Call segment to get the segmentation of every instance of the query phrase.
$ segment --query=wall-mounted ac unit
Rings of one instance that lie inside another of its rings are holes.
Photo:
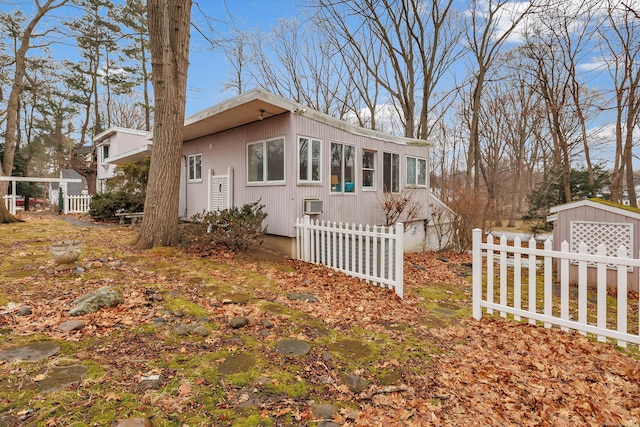
[[[304,202],[304,214],[307,215],[314,215],[321,214],[323,211],[323,201],[319,199],[305,199]]]

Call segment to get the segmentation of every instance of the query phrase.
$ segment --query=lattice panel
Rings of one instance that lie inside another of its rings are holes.
[[[632,258],[632,240],[633,228],[632,224],[620,223],[606,223],[592,222],[572,221],[570,233],[570,252],[578,252],[579,245],[583,242],[586,243],[589,254],[596,254],[596,250],[599,245],[604,244],[606,248],[606,255],[614,257],[617,256],[617,251],[620,246],[625,246],[628,258]]]

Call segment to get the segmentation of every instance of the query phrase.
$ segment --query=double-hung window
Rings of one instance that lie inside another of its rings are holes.
[[[407,186],[427,186],[427,171],[426,173],[427,164],[426,159],[409,156],[407,156],[406,175],[406,180]]]
[[[284,138],[278,138],[276,139],[268,140],[247,144],[247,177],[248,183],[284,183]]]
[[[202,172],[201,174],[202,166],[202,154],[201,153],[197,154],[193,154],[188,156],[188,181],[202,181]]]
[[[331,143],[331,192],[336,193],[355,193],[355,185],[356,165],[355,158],[356,150],[354,146],[340,143]]]
[[[383,152],[383,174],[384,192],[399,192],[399,154],[393,153]]]
[[[376,152],[369,150],[362,150],[362,188],[365,190],[374,190],[376,187]]]
[[[298,166],[298,180],[302,183],[321,183],[321,140],[304,137],[299,137],[298,142],[299,161]]]
[[[110,146],[109,144],[105,144],[100,147],[99,153],[99,162],[100,164],[104,164],[106,159],[109,157],[109,150]]]

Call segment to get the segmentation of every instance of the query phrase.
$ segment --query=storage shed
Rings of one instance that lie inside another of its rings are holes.
[[[579,245],[583,242],[587,245],[589,253],[595,254],[598,246],[604,243],[608,256],[615,256],[619,247],[624,246],[627,252],[628,257],[639,258],[640,242],[640,209],[595,198],[568,203],[551,208],[548,220],[553,223],[553,242],[554,250],[559,250],[563,241],[568,241],[571,252],[578,252]],[[639,282],[637,269],[630,269],[628,273],[628,290],[638,291]],[[617,284],[616,270],[609,269],[607,273],[607,285],[611,288],[616,288]],[[588,285],[596,285],[596,267],[588,269]],[[577,265],[570,273],[570,279],[572,283],[577,283]]]

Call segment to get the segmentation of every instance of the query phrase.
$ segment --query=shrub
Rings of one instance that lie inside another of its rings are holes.
[[[118,219],[116,213],[124,211],[127,212],[141,212],[144,208],[144,196],[140,193],[131,193],[120,191],[118,192],[113,192],[101,193],[94,196],[92,198],[89,214],[96,220],[108,221]]]
[[[205,212],[194,215],[190,220],[191,222],[185,225],[183,231],[183,240],[186,245],[192,246],[200,252],[209,252],[218,245],[223,245],[235,252],[244,251],[253,246],[261,246],[266,228],[262,224],[267,215],[263,210],[265,206],[258,202],[246,204],[241,207],[235,207],[220,211]]]

